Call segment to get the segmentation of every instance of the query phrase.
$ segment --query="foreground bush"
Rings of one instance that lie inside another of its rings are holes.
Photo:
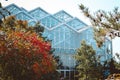
[[[3,20],[3,21],[0,25],[0,72],[2,73],[0,73],[2,80],[40,80],[44,75],[49,74],[55,72],[56,68],[55,61],[50,53],[51,51],[51,46],[50,42],[45,40],[42,36],[38,35],[39,34],[35,32],[37,31],[34,29],[38,27],[36,26],[35,28],[31,27],[28,27],[28,25],[27,21],[17,20],[16,20],[14,16],[10,16]]]

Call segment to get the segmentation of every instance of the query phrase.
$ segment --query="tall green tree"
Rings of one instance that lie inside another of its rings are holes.
[[[77,62],[77,67],[76,67],[78,71],[79,74],[78,75],[79,80],[98,80],[102,78],[102,70],[101,72],[102,67],[98,59],[97,59],[95,50],[91,47],[93,46],[91,46],[85,43],[87,42],[83,41],[81,42],[81,46],[77,51],[77,55],[76,53],[75,58]]]

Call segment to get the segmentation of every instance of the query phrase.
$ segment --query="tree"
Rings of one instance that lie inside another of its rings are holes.
[[[7,13],[10,14],[10,12],[4,8],[3,9],[1,2],[0,4],[0,10],[1,8],[0,13],[0,17],[1,15],[0,20],[0,25],[2,22],[2,18],[6,19],[5,18],[5,15],[7,15],[2,12],[3,11],[9,12]]]
[[[120,22],[119,24],[120,20],[120,11],[119,13],[118,8],[116,8],[112,11],[114,12],[106,12],[102,10],[98,10],[98,11],[93,14],[95,15],[92,15],[87,7],[86,7],[82,4],[78,7],[80,7],[80,9],[86,17],[90,19],[91,22],[94,29],[94,37],[97,43],[98,47],[99,47],[103,46],[104,40],[105,42],[105,37],[110,38],[111,40],[115,38],[116,37],[120,37]],[[112,61],[106,61],[108,62],[104,65],[110,65],[108,66],[110,69],[110,73],[112,74],[118,72],[120,72],[119,69],[120,71],[119,65],[120,67],[120,63],[118,63],[115,61],[114,60],[115,60],[113,56],[113,59],[110,60]],[[120,60],[119,54],[116,54],[119,60]]]
[[[100,64],[98,59],[97,59],[95,50],[91,47],[93,46],[91,46],[85,43],[87,42],[83,41],[81,42],[81,46],[77,51],[77,55],[76,53],[75,58],[77,62],[77,67],[76,67],[78,71],[79,75],[78,73],[79,80],[98,80],[102,78],[102,72],[101,68],[102,70],[102,65]]]
[[[94,29],[95,40],[96,40],[99,47],[101,47],[104,41],[105,41],[105,37],[110,37],[112,40],[115,36],[120,37],[120,31],[119,33],[120,30],[120,26],[119,28],[120,24],[119,22],[120,18],[120,11],[119,13],[118,8],[116,8],[112,11],[114,12],[106,12],[102,10],[98,10],[98,11],[93,14],[95,15],[92,15],[87,7],[85,7],[82,3],[80,6],[80,9],[86,17],[90,19],[91,22]]]
[[[56,72],[56,63],[51,53],[52,47],[51,49],[51,44],[50,42],[46,40],[37,32],[36,31],[36,27],[29,27],[27,21],[17,20],[16,20],[15,16],[8,16],[10,17],[5,17],[5,19],[2,19],[2,23],[0,25],[0,70],[1,74],[0,76],[2,79],[3,80],[47,80],[49,79],[45,79],[44,75]],[[44,30],[39,30],[39,32],[42,32]]]

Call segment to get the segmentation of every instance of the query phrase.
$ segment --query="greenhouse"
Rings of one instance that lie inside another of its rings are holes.
[[[43,36],[48,38],[48,39],[52,41],[52,48],[54,48],[55,49],[54,54],[57,56],[59,56],[63,64],[63,67],[57,70],[59,71],[63,73],[64,73],[64,77],[69,76],[69,79],[69,80],[72,78],[70,78],[71,76],[69,75],[73,75],[74,74],[70,72],[73,71],[76,64],[75,65],[75,61],[73,57],[73,56],[76,52],[76,48],[77,50],[80,46],[81,41],[84,40],[89,44],[93,46],[93,47],[97,52],[97,56],[101,56],[101,62],[102,62],[111,58],[112,48],[112,44],[110,40],[106,38],[106,42],[104,43],[103,47],[99,48],[97,47],[96,42],[94,39],[93,28],[90,26],[86,24],[76,17],[71,16],[71,15],[63,10],[60,11],[54,14],[51,14],[47,12],[39,7],[34,9],[30,11],[28,11],[22,7],[20,7],[14,4],[12,4],[5,7],[12,15],[15,15],[17,19],[23,20],[27,20],[30,26],[36,25],[34,24],[39,21],[40,22],[43,27],[44,25],[45,30],[44,31]]]

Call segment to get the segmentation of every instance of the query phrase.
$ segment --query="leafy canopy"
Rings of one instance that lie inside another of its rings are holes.
[[[43,29],[40,28],[41,26],[29,27],[27,21],[17,20],[16,19],[14,16],[9,16],[2,20],[2,22],[0,25],[0,66],[1,76],[3,80],[36,80],[41,79],[42,76],[46,74],[55,72],[56,68],[56,63],[52,55],[50,54],[52,49],[51,48],[51,44],[50,42],[46,40],[40,35],[39,34],[43,32]]]

